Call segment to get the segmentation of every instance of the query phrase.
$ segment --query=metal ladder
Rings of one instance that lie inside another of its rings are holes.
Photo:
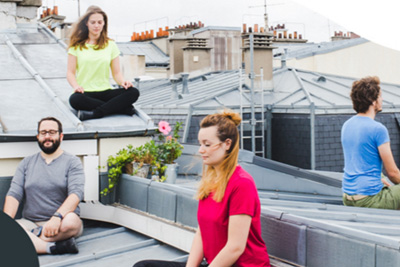
[[[256,89],[253,85],[253,90],[244,88],[244,84],[243,79],[247,76],[241,68],[239,71],[239,79],[240,101],[240,114],[242,118],[242,122],[240,126],[240,147],[244,150],[244,140],[251,140],[251,150],[255,155],[265,157],[265,130],[264,101],[263,70],[261,67],[259,75],[253,75],[253,79],[260,78],[260,86]],[[257,140],[261,140],[257,150]],[[245,117],[246,114],[251,116]],[[252,79],[251,74],[250,75],[250,79]],[[250,131],[247,129],[250,128]]]

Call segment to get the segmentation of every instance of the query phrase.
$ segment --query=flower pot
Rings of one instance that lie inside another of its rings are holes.
[[[178,175],[179,165],[176,163],[172,163],[174,164],[166,164],[167,168],[166,167],[165,174],[166,178],[165,183],[175,184]]]
[[[138,162],[130,162],[132,163],[128,163],[125,168],[126,168],[126,173],[130,174],[131,175],[139,177],[146,178],[148,177],[150,165],[148,164],[142,164]]]

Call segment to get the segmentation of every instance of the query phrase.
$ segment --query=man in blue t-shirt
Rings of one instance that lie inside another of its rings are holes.
[[[374,120],[377,113],[382,111],[382,96],[379,84],[380,84],[379,77],[366,77],[353,83],[352,87],[351,96],[353,107],[357,114],[345,122],[342,128],[341,135],[341,140],[344,153],[345,164],[342,185],[344,205],[350,206],[391,209],[400,209],[400,172],[395,163],[390,146],[390,140],[387,128],[382,124]],[[382,176],[382,162],[389,178],[396,186],[391,186]]]

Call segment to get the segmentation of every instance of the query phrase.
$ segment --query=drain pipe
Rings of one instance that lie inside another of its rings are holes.
[[[172,89],[171,98],[172,99],[174,100],[179,99],[179,95],[177,89],[177,84],[179,81],[179,79],[177,78],[171,78],[170,81],[172,85]]]
[[[57,37],[44,23],[40,22],[39,21],[38,26],[43,30],[53,39],[62,47],[65,49],[69,48],[68,47],[65,42]]]
[[[189,73],[181,73],[182,81],[182,94],[190,94],[188,87],[188,79]]]

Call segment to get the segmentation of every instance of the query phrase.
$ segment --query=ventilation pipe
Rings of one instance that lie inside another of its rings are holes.
[[[190,93],[188,87],[188,79],[189,73],[181,73],[182,81],[182,94],[188,94]]]
[[[177,84],[179,81],[179,79],[177,78],[171,78],[170,81],[172,85],[172,90],[171,99],[175,100],[178,99],[179,99],[179,95],[177,89]]]
[[[140,78],[138,77],[136,78],[134,78],[135,84],[136,82],[136,87],[139,91]]]
[[[284,48],[284,53],[281,57],[281,68],[286,68],[286,61],[288,50],[287,48]]]

